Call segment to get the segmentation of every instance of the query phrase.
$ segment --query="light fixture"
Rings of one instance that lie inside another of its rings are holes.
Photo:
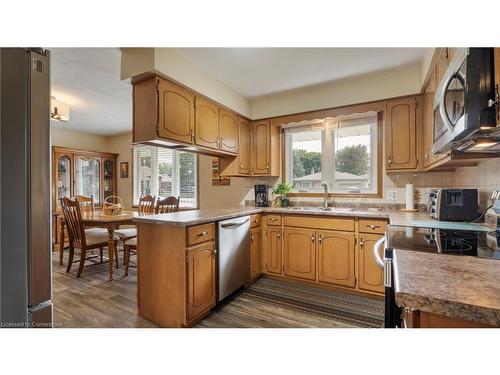
[[[65,122],[69,121],[69,108],[68,104],[65,103],[58,100],[53,96],[51,96],[51,119],[59,121]]]

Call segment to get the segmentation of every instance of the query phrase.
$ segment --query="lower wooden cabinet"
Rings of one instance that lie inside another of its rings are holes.
[[[279,274],[283,273],[282,272],[282,229],[278,227],[273,227],[269,226],[266,230],[266,271],[270,273]]]
[[[317,237],[318,259],[318,281],[324,283],[348,287],[354,287],[356,282],[355,275],[355,234],[342,232],[330,231],[317,231]]]
[[[283,250],[284,258],[284,264],[283,271],[284,275],[309,280],[316,280],[316,251],[315,238],[316,232],[311,229],[289,228],[285,228],[283,233],[284,235],[284,246]]]
[[[215,264],[215,249],[214,242],[209,242],[193,247],[187,249],[187,314],[188,320],[192,319],[214,306],[216,301],[215,288],[216,283]]]
[[[373,256],[373,248],[377,240],[379,240],[384,235],[376,234],[365,234],[360,234],[358,257],[358,276],[359,278],[358,283],[359,289],[372,292],[380,293],[384,293],[383,274],[383,270],[376,262]],[[380,251],[383,251],[382,246]]]
[[[262,271],[262,261],[261,257],[262,251],[262,233],[260,227],[257,227],[250,230],[250,253],[251,275],[251,279],[253,279],[259,275]]]

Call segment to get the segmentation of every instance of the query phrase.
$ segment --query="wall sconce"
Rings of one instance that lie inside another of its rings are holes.
[[[58,100],[53,96],[51,96],[51,119],[59,121],[66,122],[69,120],[69,106],[65,103]]]

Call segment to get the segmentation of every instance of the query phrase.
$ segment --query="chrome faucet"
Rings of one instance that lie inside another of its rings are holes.
[[[323,186],[324,190],[324,209],[328,209],[328,186],[327,182],[323,181],[321,185]]]

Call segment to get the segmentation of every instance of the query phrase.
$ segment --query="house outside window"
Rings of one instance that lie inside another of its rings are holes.
[[[323,191],[322,182],[327,182],[329,191],[337,194],[368,195],[379,195],[379,168],[378,157],[380,144],[379,139],[379,123],[376,111],[367,113],[330,118],[305,124],[290,124],[283,126],[285,134],[285,180],[292,185],[294,193],[318,193]]]

